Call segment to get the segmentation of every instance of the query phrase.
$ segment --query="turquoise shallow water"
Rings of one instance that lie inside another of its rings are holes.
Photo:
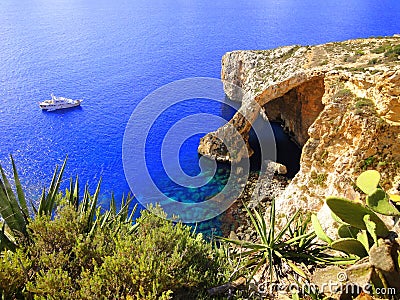
[[[1,0],[0,6],[0,161],[9,172],[8,153],[13,154],[21,171],[21,176],[30,196],[35,198],[43,184],[48,183],[54,166],[69,155],[66,177],[79,174],[82,182],[88,182],[93,189],[99,177],[103,178],[102,193],[105,206],[112,190],[118,197],[129,190],[123,171],[121,155],[124,130],[132,112],[141,100],[154,90],[176,80],[194,76],[220,77],[220,58],[225,52],[240,49],[266,49],[289,44],[314,44],[360,37],[391,35],[400,32],[400,2],[396,0],[374,1],[369,0],[311,1],[272,0],[240,1],[157,1],[99,0],[21,1]],[[148,153],[156,154],[166,124],[189,114],[203,112],[229,117],[232,111],[212,102],[202,103],[202,99],[182,106],[161,117],[148,146]],[[85,99],[82,108],[46,114],[38,109],[37,102],[49,98],[51,92],[57,95]],[[190,174],[197,174],[199,170],[196,150],[200,135],[194,135],[180,149],[180,159],[183,170]],[[179,197],[189,191],[178,190],[162,178],[162,168],[155,157],[149,164],[150,171],[159,181],[165,192],[173,197]],[[210,192],[218,191],[226,175],[223,167]],[[208,127],[210,132],[221,125],[215,122]]]

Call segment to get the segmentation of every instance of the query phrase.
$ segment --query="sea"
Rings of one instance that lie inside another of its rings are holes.
[[[162,87],[179,80],[196,77],[220,78],[221,58],[228,50],[267,49],[293,44],[312,45],[334,41],[375,36],[390,36],[400,32],[400,0],[323,0],[252,0],[218,1],[196,0],[56,0],[1,0],[0,5],[0,162],[7,174],[11,175],[9,154],[13,155],[28,197],[35,204],[42,188],[49,184],[54,168],[68,156],[64,185],[65,188],[70,177],[78,175],[82,186],[86,182],[92,192],[101,177],[102,181],[100,204],[106,208],[112,193],[118,199],[132,190],[125,177],[122,156],[122,147],[126,128],[131,116],[143,99]],[[160,161],[161,142],[174,122],[193,114],[206,113],[229,119],[238,107],[207,99],[194,98],[161,114],[150,130],[151,135],[146,143],[146,151],[149,155],[147,170],[167,195],[180,201],[193,195],[193,187],[177,191],[175,183],[171,185]],[[178,156],[183,171],[191,176],[199,175],[200,170],[197,146],[202,135],[221,126],[225,121],[209,123],[203,134],[197,133],[189,137],[180,147]],[[289,166],[289,177],[294,175],[298,166],[300,151],[278,124],[273,124],[278,160]],[[52,112],[42,112],[37,103],[50,98],[51,93],[74,99],[83,99],[82,107]],[[224,185],[229,175],[229,166],[218,164],[216,174],[210,182],[209,194],[218,193]],[[154,117],[153,108],[157,110],[158,102],[156,98],[149,107],[148,114],[139,115],[139,120]],[[201,201],[210,196],[205,193],[196,196],[196,201]],[[221,84],[219,99],[225,99]]]

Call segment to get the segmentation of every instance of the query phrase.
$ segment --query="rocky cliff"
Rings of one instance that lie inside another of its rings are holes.
[[[385,188],[398,193],[400,177],[400,38],[396,37],[359,39],[313,46],[290,46],[264,51],[236,51],[225,54],[222,60],[222,78],[226,95],[234,101],[242,101],[241,108],[229,123],[212,133],[207,134],[200,142],[198,153],[221,160],[241,159],[253,153],[249,145],[236,149],[234,158],[220,140],[228,141],[232,135],[232,127],[238,131],[246,143],[251,124],[260,113],[272,121],[280,121],[302,148],[301,169],[277,201],[277,207],[282,214],[288,214],[302,207],[315,212],[321,209],[325,197],[329,195],[339,195],[354,199],[360,196],[354,187],[355,178],[365,169],[378,169],[382,174]],[[235,146],[235,141],[231,139],[228,143]]]

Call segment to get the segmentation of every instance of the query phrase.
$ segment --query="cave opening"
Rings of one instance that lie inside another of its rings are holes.
[[[271,125],[276,145],[277,162],[287,166],[287,177],[292,178],[296,175],[300,168],[300,163],[302,148],[308,139],[308,129],[314,122],[324,107],[322,99],[325,90],[323,76],[319,76],[305,82],[290,90],[281,97],[269,101],[262,106],[264,113]],[[261,158],[260,143],[255,135],[254,130],[251,130],[249,140],[250,145],[254,151],[251,161],[251,166],[252,170],[259,170],[261,165]],[[260,115],[252,126],[254,127],[261,126],[265,126],[265,121]]]
[[[287,172],[286,176],[289,178],[292,178],[296,175],[300,168],[300,158],[302,149],[292,138],[289,133],[285,131],[280,122],[270,122],[274,136],[272,140],[266,142],[275,142],[276,146],[276,162],[285,165],[287,168]],[[251,171],[259,171],[262,163],[260,141],[256,136],[253,129],[250,131],[249,142],[250,146],[254,151],[254,153],[250,159],[251,167]],[[263,122],[265,127],[265,121],[260,117],[260,123]]]

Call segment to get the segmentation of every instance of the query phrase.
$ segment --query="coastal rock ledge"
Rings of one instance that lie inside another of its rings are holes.
[[[251,124],[259,114],[271,121],[280,121],[302,148],[300,170],[277,200],[277,209],[280,214],[287,215],[300,208],[324,214],[323,203],[326,196],[335,195],[355,199],[361,196],[354,187],[355,178],[365,169],[375,169],[382,173],[382,187],[393,193],[399,194],[400,168],[400,37],[358,39],[313,46],[287,46],[265,51],[237,51],[226,53],[222,59],[222,78],[226,95],[233,101],[241,101],[241,108],[226,125],[202,138],[198,150],[200,154],[222,161],[245,158],[253,152],[247,142]],[[242,137],[242,142],[235,147],[237,137],[232,138],[232,128],[236,129]],[[221,141],[228,142],[235,151],[233,158]]]

